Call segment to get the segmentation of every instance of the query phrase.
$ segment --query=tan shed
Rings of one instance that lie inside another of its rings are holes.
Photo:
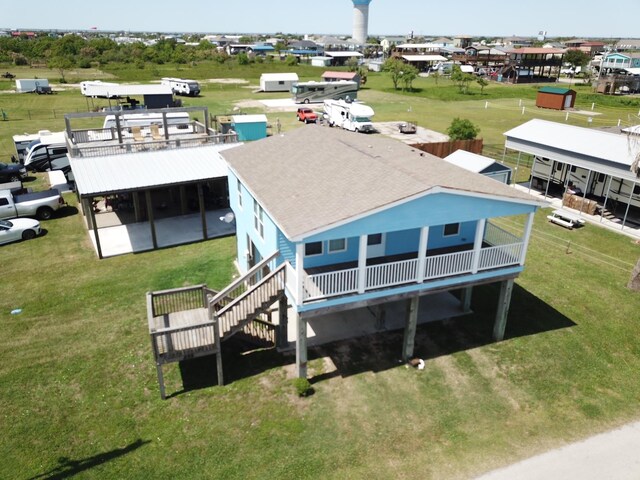
[[[576,97],[576,91],[567,88],[555,87],[543,87],[538,90],[536,101],[536,106],[539,107],[560,110],[571,108],[574,106]]]

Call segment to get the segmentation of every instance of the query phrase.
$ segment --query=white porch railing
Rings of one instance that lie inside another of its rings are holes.
[[[473,263],[473,250],[459,252],[427,257],[425,267],[424,280],[428,280],[456,275],[471,272]]]
[[[517,236],[491,223],[490,221],[486,223],[484,238],[483,237],[484,242],[490,245],[495,246],[513,244],[521,242],[521,239]]]
[[[417,276],[418,259],[412,259],[367,266],[366,271],[364,291],[449,277],[473,272],[474,258],[474,250],[465,251],[426,257],[425,262],[425,268],[422,278]],[[358,292],[358,267],[310,275],[304,275],[303,284],[303,301],[308,301],[354,293]],[[485,270],[519,264],[523,243],[519,242],[511,244],[480,249],[478,263],[478,270]],[[290,279],[286,281],[290,286]]]
[[[491,247],[481,249],[478,267],[479,270],[484,270],[494,268],[498,268],[519,263],[521,256],[523,246],[522,242],[506,245],[502,245]]]

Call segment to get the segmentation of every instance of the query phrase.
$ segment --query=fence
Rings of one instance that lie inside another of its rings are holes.
[[[459,140],[447,142],[427,143],[421,143],[410,145],[413,147],[430,154],[443,158],[460,149],[468,151],[472,153],[482,154],[483,146],[483,139],[473,139],[471,140]]]

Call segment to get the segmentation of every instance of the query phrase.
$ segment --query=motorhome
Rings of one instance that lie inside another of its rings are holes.
[[[52,134],[52,132],[48,130],[40,130],[38,133],[32,134],[25,133],[12,136],[17,156],[16,155],[16,160],[23,165],[29,148],[34,145],[40,142],[41,137],[45,137]]]
[[[566,163],[551,160],[547,158],[536,156],[531,173],[531,187],[550,193],[562,193],[566,192],[582,195],[584,194],[606,199],[608,205],[612,202],[618,202],[631,205],[640,208],[640,183],[634,183],[633,181],[590,170]]]
[[[328,99],[338,100],[336,99],[355,100],[357,97],[358,86],[356,82],[350,81],[324,82],[319,82],[311,81],[309,82],[300,82],[292,86],[291,91],[294,102],[299,103],[320,103]]]
[[[129,128],[133,126],[146,127],[153,125],[163,126],[163,114],[155,112],[153,113],[149,112],[147,113],[124,114],[120,116],[120,120],[121,128]],[[179,128],[187,128],[190,122],[190,118],[188,112],[173,112],[171,113],[166,113],[166,117],[167,125]],[[116,115],[107,115],[104,120],[103,129],[116,128]]]
[[[373,108],[360,103],[347,102],[344,100],[324,100],[324,116],[330,126],[338,126],[351,131],[366,133],[373,132],[374,130],[371,120],[374,114]]]
[[[26,153],[24,164],[27,169],[31,171],[44,171],[52,169],[51,161],[65,156],[68,152],[64,131],[47,135],[41,136],[39,141],[33,142]]]
[[[161,79],[161,84],[171,87],[172,91],[175,95],[194,96],[198,96],[200,92],[200,87],[198,82],[194,80],[187,79],[173,78],[166,77]]]

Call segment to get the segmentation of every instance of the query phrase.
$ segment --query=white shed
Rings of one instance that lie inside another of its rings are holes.
[[[37,87],[49,87],[48,79],[16,79],[16,93],[27,93],[36,91]]]
[[[330,66],[333,60],[333,58],[332,57],[324,56],[313,56],[315,57],[311,57],[310,62],[311,60],[311,66],[320,67],[325,67]]]
[[[448,162],[473,172],[478,173],[503,183],[509,184],[511,179],[511,169],[505,165],[501,164],[490,158],[462,150],[457,150],[443,159]]]
[[[290,92],[293,84],[298,82],[300,77],[295,73],[263,73],[260,78],[260,90],[266,92]]]

